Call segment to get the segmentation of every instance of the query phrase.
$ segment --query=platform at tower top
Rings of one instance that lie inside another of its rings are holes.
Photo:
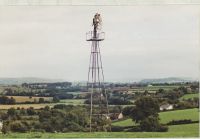
[[[97,32],[95,37],[94,31],[90,31],[86,33],[86,41],[103,41],[105,38],[105,32]]]

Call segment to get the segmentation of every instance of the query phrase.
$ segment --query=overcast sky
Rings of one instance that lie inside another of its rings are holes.
[[[106,81],[132,81],[144,78],[182,77],[188,77],[197,78],[199,73],[199,59],[198,61],[200,32],[199,7],[191,6],[171,6],[124,6],[120,7],[110,6],[100,6],[98,7],[90,6],[4,6],[0,7],[0,77],[34,77],[62,79],[72,81],[87,80],[87,74],[89,62],[90,47],[90,43],[85,41],[85,33],[92,29],[92,19],[94,14],[98,12],[102,15],[103,23],[103,30],[106,34],[106,38],[101,44],[102,59]]]

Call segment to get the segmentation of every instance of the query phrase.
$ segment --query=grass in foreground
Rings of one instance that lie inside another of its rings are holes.
[[[199,135],[199,124],[197,123],[195,124],[191,124],[179,125],[169,126],[169,131],[167,132],[95,132],[91,133],[83,132],[79,132],[61,133],[41,133],[37,132],[23,133],[10,133],[5,135],[1,134],[0,133],[0,138],[138,138],[165,137],[198,137]]]

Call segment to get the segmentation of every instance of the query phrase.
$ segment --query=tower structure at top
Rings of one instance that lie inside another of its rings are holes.
[[[93,30],[86,33],[86,41],[90,41],[91,43],[91,49],[89,66],[88,75],[88,80],[87,84],[88,90],[90,93],[90,97],[89,101],[90,105],[90,132],[92,131],[96,131],[96,127],[99,130],[109,130],[110,126],[109,124],[105,125],[102,125],[102,123],[107,123],[105,122],[106,120],[108,124],[109,122],[109,111],[108,106],[107,95],[105,86],[104,81],[104,75],[103,71],[101,55],[100,48],[100,42],[104,40],[105,38],[105,33],[101,31],[102,23],[101,15],[98,13],[96,13],[93,19]]]

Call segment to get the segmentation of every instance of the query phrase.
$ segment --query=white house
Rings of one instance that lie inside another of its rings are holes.
[[[172,110],[173,109],[173,105],[169,104],[164,104],[160,106],[160,111],[167,110]]]

